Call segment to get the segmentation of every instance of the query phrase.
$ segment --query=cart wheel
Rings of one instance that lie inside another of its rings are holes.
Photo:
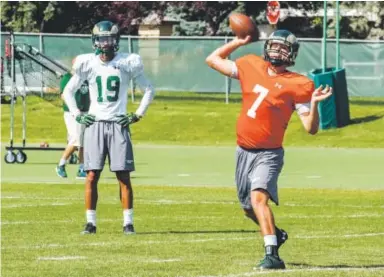
[[[10,163],[15,163],[16,159],[16,155],[11,151],[9,150],[5,156],[4,157],[5,162],[9,164]]]
[[[24,164],[25,163],[27,159],[27,155],[22,151],[20,149],[16,155],[16,162],[22,164]]]
[[[76,154],[74,153],[73,153],[70,158],[69,160],[69,164],[77,164],[78,160],[78,158]]]

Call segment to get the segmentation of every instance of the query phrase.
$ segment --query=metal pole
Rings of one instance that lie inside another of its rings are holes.
[[[14,35],[12,32],[10,35],[11,59],[11,73],[12,77],[11,94],[11,105],[10,124],[10,146],[12,149],[13,145],[13,139],[14,119],[14,107],[16,99],[16,85],[15,66],[15,52],[14,39]]]
[[[26,88],[26,83],[24,78],[23,94],[22,92],[21,96],[23,103],[23,117],[22,115],[23,122],[22,131],[23,147],[25,147],[26,141],[26,95],[27,97]],[[25,72],[25,62],[24,58],[21,62],[22,66],[22,73],[24,77],[26,73]]]
[[[231,83],[230,77],[226,76],[225,79],[225,95],[226,93],[225,99],[226,97],[225,103],[228,104],[229,102],[230,85]],[[229,41],[228,37],[225,37],[225,43],[226,45]],[[230,59],[230,55],[229,54],[228,59]]]
[[[23,140],[22,144],[24,148],[26,144],[26,92],[24,89],[24,95],[21,95],[23,103],[23,121],[22,138]]]
[[[40,95],[43,99],[44,81],[44,77],[43,68],[41,68],[41,90],[40,94],[42,95]],[[43,45],[43,38],[42,33],[39,33],[39,49],[40,53],[42,53],[44,48]]]
[[[131,92],[131,100],[133,104],[135,102],[134,93],[135,88],[133,82],[132,78],[130,82]],[[133,49],[132,40],[131,41],[131,36],[128,36],[128,47],[129,53],[132,53]]]
[[[336,0],[336,69],[337,71],[340,67],[340,45],[339,41],[340,33],[339,23],[340,19],[339,4],[339,0]]]
[[[323,30],[322,47],[322,72],[325,73],[326,67],[326,52],[327,54],[326,48],[327,30],[327,2],[328,1],[324,0],[324,9],[323,26]]]

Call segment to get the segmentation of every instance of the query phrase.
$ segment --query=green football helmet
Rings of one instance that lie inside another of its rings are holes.
[[[265,43],[264,48],[264,59],[270,63],[275,66],[279,66],[284,65],[291,66],[295,64],[295,60],[298,54],[299,44],[295,35],[289,31],[285,30],[276,30],[269,36]],[[276,43],[285,45],[288,49],[288,52],[274,49],[275,48],[271,46]],[[279,58],[276,54],[280,54]]]
[[[113,53],[118,51],[119,47],[120,34],[119,29],[117,25],[110,21],[101,21],[95,25],[92,31],[92,37],[93,47],[96,53]]]

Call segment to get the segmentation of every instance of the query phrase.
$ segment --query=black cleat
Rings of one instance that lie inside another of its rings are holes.
[[[288,233],[282,229],[280,229],[276,227],[277,244],[277,251],[288,239]]]
[[[258,270],[272,270],[285,269],[285,265],[284,261],[279,258],[278,256],[274,255],[266,255],[263,260],[261,260],[259,264],[253,269]]]
[[[95,226],[91,223],[90,222],[86,224],[85,227],[84,231],[81,232],[81,234],[95,234],[96,232],[96,226]]]
[[[133,224],[128,224],[124,226],[123,229],[123,233],[126,235],[131,235],[135,234],[135,232]]]

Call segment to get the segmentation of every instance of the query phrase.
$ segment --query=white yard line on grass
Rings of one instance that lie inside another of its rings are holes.
[[[180,262],[183,260],[181,259],[176,258],[174,259],[151,259],[142,261],[142,262],[155,263],[171,262]]]
[[[299,215],[281,216],[278,218],[289,218],[300,219],[323,218],[330,218],[328,219],[335,218],[379,218],[384,217],[384,214],[357,214],[353,215],[338,216],[324,215],[315,215],[311,216],[303,215]],[[76,220],[48,220],[44,221],[0,221],[0,225],[27,225],[25,224],[32,225],[52,224],[73,223],[80,223]],[[229,218],[224,215],[222,216],[159,216],[149,217],[152,219],[170,218],[174,219],[183,220],[187,220],[187,221],[199,219],[212,219]],[[99,219],[100,222],[112,222],[121,221],[121,219],[110,219]],[[144,220],[141,218],[134,219],[139,221]],[[233,216],[232,218],[238,218],[238,216]]]
[[[188,174],[179,174],[176,176],[181,177],[189,177],[192,175]]]
[[[234,205],[238,205],[238,201],[204,201],[184,200],[184,201],[168,199],[146,200],[137,199],[136,202],[147,204],[157,204],[161,205],[164,204],[175,205],[179,205],[186,204],[184,205],[193,204],[215,204]],[[288,202],[281,204],[281,206],[302,207],[322,207],[320,208],[329,207],[334,207],[357,208],[384,208],[384,205],[379,206],[369,205],[335,205],[331,203],[329,204],[325,203],[321,204],[303,204]],[[24,195],[20,195],[6,196],[2,195],[0,199],[11,199],[34,200],[51,200],[74,201],[84,201],[84,198],[60,197],[42,197],[36,196],[38,197]],[[108,201],[119,201],[118,198],[104,198],[104,203],[108,203]]]
[[[288,269],[282,270],[264,271],[260,271],[256,270],[252,272],[247,272],[239,274],[221,275],[217,275],[197,276],[200,277],[242,277],[262,275],[268,275],[285,274],[307,272],[334,272],[347,271],[345,272],[354,271],[366,271],[371,272],[378,271],[382,271],[384,270],[384,266],[382,267],[369,268],[369,266],[367,267],[349,267],[345,268],[339,267],[341,268],[335,267],[320,267],[302,268]]]
[[[73,223],[80,224],[82,223],[77,220],[47,220],[43,221],[0,221],[0,225],[27,225],[25,224],[32,225],[41,225],[52,224]],[[172,219],[184,220],[188,221],[198,219],[209,219],[228,218],[230,218],[226,216],[157,216],[153,217],[149,217],[152,219],[173,218]],[[105,219],[98,219],[98,222],[115,222],[122,221],[122,219],[120,218],[113,219],[111,218],[107,218]],[[144,220],[143,218],[135,218],[135,221],[139,221]],[[239,217],[235,216],[231,218],[237,218]]]
[[[306,176],[306,178],[311,179],[317,179],[322,178],[322,176],[314,175],[312,176]]]
[[[3,205],[1,207],[2,209],[11,208],[31,207],[49,206],[63,206],[72,205],[72,203],[44,203],[42,204],[21,204]]]
[[[85,246],[83,247],[95,246],[99,247],[104,246],[110,247],[112,245],[125,245],[121,241],[113,242],[110,241],[106,242],[85,243],[65,244],[50,244],[34,245],[12,246],[2,246],[1,249],[27,249],[27,250],[55,248],[66,248],[75,246],[78,247]],[[223,237],[219,238],[199,239],[181,240],[183,241],[175,240],[163,240],[141,241],[137,241],[136,244],[155,244],[186,243],[194,243],[216,241],[229,241],[252,240],[256,239],[255,235],[251,237],[233,238]],[[334,235],[329,235],[307,236],[293,236],[294,238],[301,239],[312,239],[335,238],[343,238],[347,239],[352,238],[363,237],[384,236],[384,233],[367,233],[363,234],[356,234]],[[132,240],[128,240],[128,244],[132,244]],[[173,233],[169,233],[173,235]]]
[[[71,260],[75,260],[86,259],[86,257],[82,256],[61,256],[59,257],[38,257],[38,259],[36,260],[43,261],[58,261]]]
[[[351,238],[364,237],[383,236],[384,236],[384,233],[368,233],[364,234],[348,234],[339,236],[335,235],[325,235],[307,236],[294,236],[295,238],[306,239],[314,239],[333,238]]]

